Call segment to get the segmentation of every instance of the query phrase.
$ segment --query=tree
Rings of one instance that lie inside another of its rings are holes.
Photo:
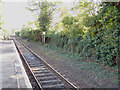
[[[50,2],[44,1],[46,2],[41,2],[40,9],[41,10],[40,13],[38,20],[39,20],[40,30],[45,31],[47,31],[49,28],[50,22],[51,24],[52,17],[52,13],[54,9],[54,4],[53,4]],[[52,9],[49,9],[50,8]]]
[[[30,4],[32,4],[34,8],[29,8],[29,10],[34,11],[38,11],[39,14],[38,17],[39,26],[41,31],[47,31],[49,28],[49,26],[51,22],[52,18],[52,14],[55,9],[55,7],[56,3],[48,2],[47,0],[41,1],[43,0],[36,2],[34,1]]]
[[[75,6],[70,10],[72,10],[76,11],[77,16],[76,17],[77,20],[79,20],[79,23],[83,23],[85,19],[85,18],[90,16],[91,17],[96,15],[100,8],[99,4],[101,3],[99,2],[94,3],[96,2],[81,2],[80,0],[76,2],[77,3],[73,5]],[[74,3],[75,3],[75,2],[74,1]]]

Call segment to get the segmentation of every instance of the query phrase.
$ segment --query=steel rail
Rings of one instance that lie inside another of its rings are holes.
[[[40,90],[44,90],[43,89],[36,77],[32,71],[27,61],[26,62],[26,58],[22,55],[22,53],[18,47],[14,39],[13,40],[15,45],[18,51],[20,56],[22,59],[22,61],[23,59],[28,68],[35,80],[38,85],[38,87]]]
[[[60,78],[63,82],[63,83],[69,87],[71,89],[76,90],[80,90],[78,88],[69,81],[64,77],[57,71],[52,67],[45,61],[44,61],[42,57],[39,56],[26,45],[19,40],[20,43],[28,50],[34,55],[42,61],[45,65],[46,66],[53,72],[54,72],[54,74]],[[39,83],[39,82],[35,76],[31,69],[30,69],[35,78],[38,83]],[[41,84],[40,86],[39,84],[40,88],[42,88]],[[26,62],[28,66],[30,65]],[[23,58],[25,59],[24,55]],[[30,68],[30,67],[29,66],[29,68]]]
[[[78,89],[78,88],[65,78],[57,71],[52,67],[45,61],[43,60],[44,59],[39,56],[27,46],[24,44],[19,40],[21,44],[29,50],[29,51],[40,59],[41,59],[44,64],[50,69],[58,76],[61,77],[59,78],[63,80],[65,84],[69,84],[67,85],[74,89]]]

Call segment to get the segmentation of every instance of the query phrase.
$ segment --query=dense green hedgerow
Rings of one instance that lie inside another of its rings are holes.
[[[61,32],[56,32],[56,30],[47,32],[46,35],[46,43],[47,45],[56,47],[65,50],[69,53],[73,53],[75,55],[77,54],[79,58],[87,58],[94,57],[94,61],[95,60],[98,62],[104,63],[104,65],[115,66],[117,63],[117,57],[119,57],[120,56],[118,52],[120,33],[119,35],[120,27],[120,5],[118,5],[114,2],[111,2],[107,3],[103,3],[101,4],[102,8],[99,10],[98,14],[91,16],[86,16],[82,22],[84,23],[81,23],[79,19],[79,18],[68,16],[63,17],[62,22],[61,20],[63,30],[59,31]],[[26,39],[30,40],[41,41],[42,43],[42,32],[39,30],[31,30],[27,29],[21,31],[21,36]],[[54,29],[59,29],[59,27],[58,27]]]

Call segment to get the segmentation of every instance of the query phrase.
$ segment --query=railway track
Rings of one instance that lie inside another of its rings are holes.
[[[26,71],[30,80],[31,84],[33,88],[33,89],[37,90],[35,89],[39,89],[43,90],[47,88],[54,88],[67,89],[78,90],[77,87],[70,82],[59,73],[46,62],[40,57],[35,53],[19,40],[16,40],[14,37],[13,40],[18,51],[21,58]]]

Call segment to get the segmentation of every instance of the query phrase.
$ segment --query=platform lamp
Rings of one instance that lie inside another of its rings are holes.
[[[44,38],[43,36],[44,43],[45,45],[45,36],[46,32],[45,31],[43,32]]]

